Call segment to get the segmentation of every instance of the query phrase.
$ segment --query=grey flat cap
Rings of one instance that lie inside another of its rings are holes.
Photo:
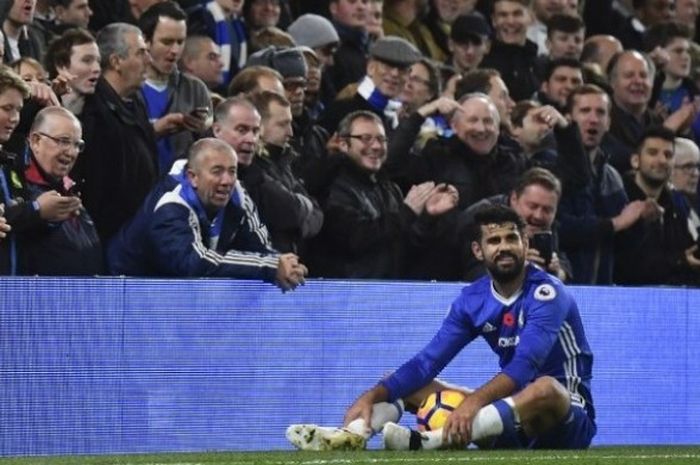
[[[402,38],[394,36],[387,36],[376,41],[370,48],[370,56],[383,62],[402,67],[407,67],[412,65],[421,59],[422,55],[414,45]]]
[[[322,47],[331,44],[338,43],[340,40],[338,34],[333,25],[329,20],[324,17],[314,14],[304,14],[298,18],[287,28],[287,32],[293,37],[297,45],[302,45],[314,48]]]

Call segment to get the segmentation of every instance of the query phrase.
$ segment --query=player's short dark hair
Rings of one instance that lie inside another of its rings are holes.
[[[545,81],[549,81],[552,75],[558,68],[562,67],[566,67],[578,69],[582,71],[583,66],[581,62],[573,58],[561,57],[548,62],[543,76]]]
[[[168,1],[157,3],[148,8],[140,17],[138,21],[138,26],[141,30],[146,41],[151,41],[160,17],[164,17],[172,19],[176,21],[187,21],[187,15],[183,9],[176,3],[170,0]]]
[[[568,14],[555,14],[546,22],[547,32],[547,37],[551,38],[553,31],[559,31],[565,33],[576,33],[586,28],[585,25],[580,16]]]
[[[512,191],[519,197],[528,186],[535,185],[541,186],[545,189],[556,193],[557,197],[561,198],[562,188],[560,180],[549,170],[541,167],[533,167],[523,173],[518,180]]]
[[[525,224],[522,218],[512,209],[504,205],[492,204],[477,210],[474,215],[474,220],[473,224],[474,228],[472,237],[475,241],[480,242],[482,238],[482,226],[490,224],[498,224],[513,223],[522,235],[524,232]]]
[[[669,142],[675,146],[675,133],[671,130],[663,126],[659,125],[654,125],[647,128],[640,137],[637,142],[636,148],[637,152],[639,152],[647,139],[656,138],[664,140]]]

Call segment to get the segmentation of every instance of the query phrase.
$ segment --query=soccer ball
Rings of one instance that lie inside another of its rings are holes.
[[[430,394],[422,403],[416,413],[417,425],[418,431],[430,431],[442,428],[451,412],[460,405],[465,398],[464,392],[452,390],[443,390]]]

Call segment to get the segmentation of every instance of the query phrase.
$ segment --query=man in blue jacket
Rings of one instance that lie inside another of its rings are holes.
[[[254,205],[237,180],[237,156],[227,142],[205,137],[191,146],[186,168],[177,164],[166,178],[153,189],[135,217],[121,229],[110,245],[108,255],[110,270],[113,274],[144,276],[169,276],[192,277],[206,276],[264,280],[274,282],[283,290],[290,290],[303,283],[307,270],[294,254],[279,254],[270,248],[267,230],[259,221]]]
[[[360,396],[345,414],[345,429],[322,428],[311,425],[292,425],[287,431],[287,438],[300,449],[363,448],[366,438],[383,429],[385,448],[407,450],[462,446],[472,443],[489,448],[579,449],[588,447],[596,432],[595,417],[591,392],[592,354],[586,338],[576,302],[559,280],[538,268],[525,263],[528,244],[523,221],[515,211],[503,206],[491,206],[475,214],[475,232],[472,250],[475,256],[484,262],[489,275],[464,288],[453,304],[434,338],[420,351],[397,370]],[[466,398],[448,417],[442,429],[421,433],[396,425],[404,404],[410,409],[416,407],[431,393],[448,387],[435,378],[461,350],[480,335],[498,357],[500,370],[490,381],[473,391],[465,390]]]

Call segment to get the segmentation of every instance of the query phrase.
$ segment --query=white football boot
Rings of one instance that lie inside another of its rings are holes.
[[[296,447],[301,450],[310,451],[351,450],[363,450],[366,446],[366,438],[358,434],[349,431],[343,428],[328,427],[324,427],[312,424],[295,424],[288,427],[286,431],[286,438]]]

